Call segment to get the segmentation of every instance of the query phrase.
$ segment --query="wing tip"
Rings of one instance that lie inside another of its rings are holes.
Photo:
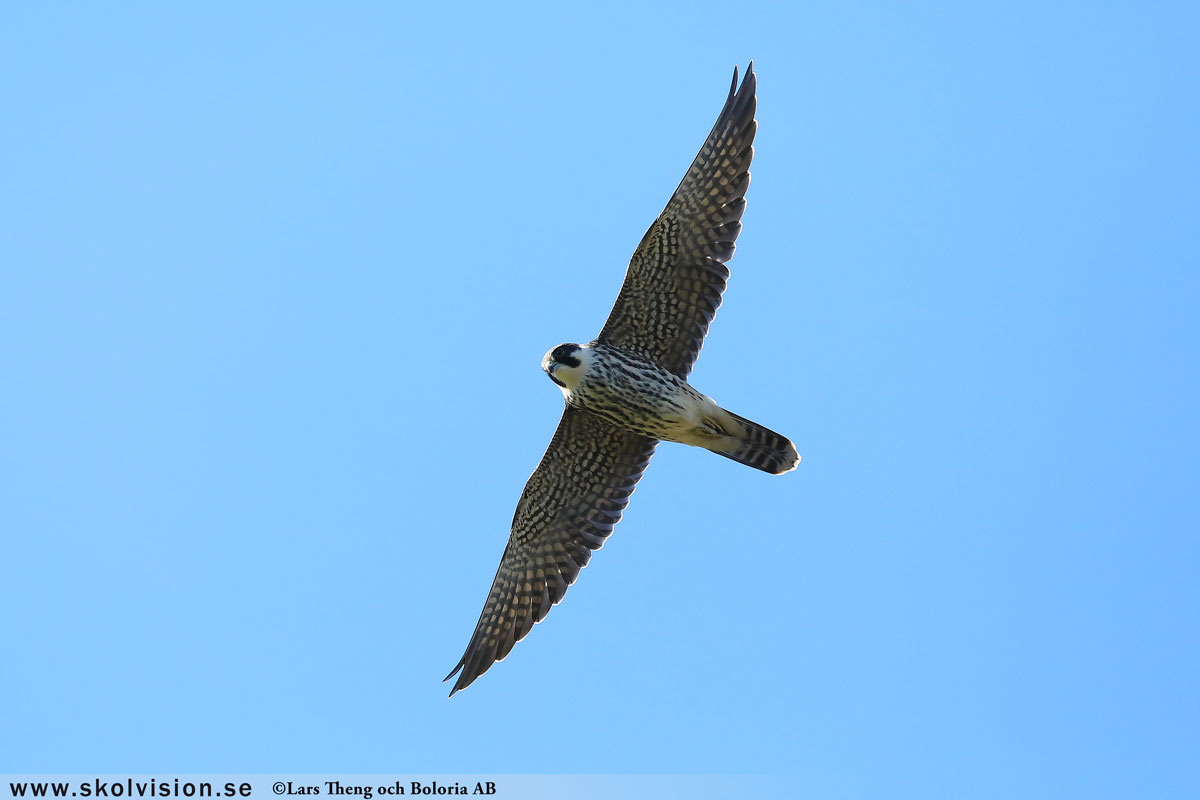
[[[756,74],[754,71],[754,63],[752,59],[748,64],[739,91],[746,89],[748,85],[752,87],[756,84]],[[737,69],[735,66],[735,79],[737,74]]]
[[[465,659],[464,657],[442,681],[444,683],[452,678],[462,670],[465,664]],[[452,697],[456,692],[465,687],[461,685],[462,681],[461,677],[454,685],[449,693],[448,697]]]
[[[754,63],[752,59],[748,64],[743,78],[740,87],[738,83],[739,73],[739,67],[734,65],[731,84],[727,99],[727,103],[742,95],[748,88],[751,95],[753,95],[756,84],[756,74],[754,71]]]
[[[753,119],[753,110],[756,98],[756,75],[753,68],[753,61],[751,60],[748,65],[746,71],[745,76],[737,93],[737,99],[752,109],[750,113]]]
[[[713,131],[719,129],[723,121],[730,120],[740,120],[744,125],[747,115],[752,123],[756,107],[756,75],[753,69],[752,59],[748,65],[740,86],[738,85],[739,69],[735,64],[730,89],[723,107],[714,126]]]

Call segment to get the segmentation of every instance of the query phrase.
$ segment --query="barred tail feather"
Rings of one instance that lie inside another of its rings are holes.
[[[785,437],[758,424],[730,412],[724,411],[742,430],[728,430],[734,426],[728,425],[726,429],[731,435],[724,437],[711,445],[708,449],[745,465],[773,474],[782,474],[797,468],[800,458],[792,442]]]

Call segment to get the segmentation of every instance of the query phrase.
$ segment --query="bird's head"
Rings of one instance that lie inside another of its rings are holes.
[[[565,391],[573,390],[586,372],[591,360],[591,350],[578,344],[567,343],[558,346],[549,351],[542,360],[542,368],[554,383]]]

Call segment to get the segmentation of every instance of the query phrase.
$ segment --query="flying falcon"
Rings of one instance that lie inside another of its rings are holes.
[[[597,338],[588,344],[562,344],[544,355],[542,368],[563,393],[566,407],[552,441],[522,492],[513,519],[509,539],[481,615],[462,658],[445,681],[459,674],[450,695],[464,688],[499,661],[558,603],[590,558],[613,531],[659,440],[699,446],[772,475],[794,470],[800,459],[789,439],[726,410],[685,382],[725,289],[743,211],[755,132],[756,83],[752,61],[739,89],[736,67],[728,97],[710,134],[666,206],[643,237],[633,255],[615,305]]]

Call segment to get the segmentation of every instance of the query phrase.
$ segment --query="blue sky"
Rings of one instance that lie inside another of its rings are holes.
[[[1200,711],[1197,368],[1200,213],[1198,13],[1186,4],[660,4],[650,5],[154,4],[10,5],[0,19],[0,242],[0,443],[0,527],[3,543],[0,769],[26,771],[691,773],[794,772],[800,797],[1170,797],[1195,793]],[[538,367],[548,347],[594,336],[615,297],[629,254],[674,187],[719,110],[733,66],[754,59],[760,81],[754,177],[728,292],[691,379],[725,406],[791,436],[805,460],[780,479],[683,446],[662,445],[617,531],[548,620],[471,688],[448,701],[442,679],[465,647],[502,550],[515,501],[557,422],[562,397]]]

